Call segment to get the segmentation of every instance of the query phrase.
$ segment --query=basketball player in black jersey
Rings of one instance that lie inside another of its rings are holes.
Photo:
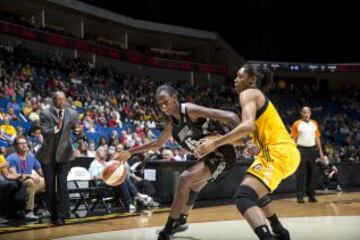
[[[185,149],[193,153],[199,144],[197,140],[214,135],[227,133],[221,126],[225,125],[233,128],[240,123],[240,119],[236,114],[226,111],[204,107],[190,103],[184,103],[180,104],[178,100],[178,92],[172,87],[168,85],[161,85],[156,92],[156,98],[157,104],[160,109],[166,116],[168,120],[164,130],[156,140],[123,152],[118,153],[113,159],[124,161],[128,159],[134,154],[141,153],[153,149],[161,148],[164,144],[171,136]],[[179,178],[178,185],[170,210],[169,217],[165,226],[159,233],[158,240],[170,239],[175,232],[185,231],[188,227],[186,219],[189,212],[192,208],[199,191],[210,181],[216,181],[223,178],[230,169],[235,166],[236,158],[235,150],[233,146],[228,144],[217,149],[213,152],[182,173]],[[287,231],[282,226],[272,209],[270,204],[271,200],[267,195],[259,200],[258,204],[269,218],[274,232],[285,233],[285,238],[279,239],[287,239]],[[238,145],[243,145],[239,140],[231,144]]]

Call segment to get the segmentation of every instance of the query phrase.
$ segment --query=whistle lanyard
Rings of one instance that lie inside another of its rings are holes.
[[[20,174],[24,174],[28,166],[28,157],[27,155],[25,160],[21,160],[23,159],[18,155],[19,161],[18,165],[21,172],[20,173]]]

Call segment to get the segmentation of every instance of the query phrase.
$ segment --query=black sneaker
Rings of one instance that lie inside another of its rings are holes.
[[[273,236],[275,240],[290,240],[290,235],[287,229],[283,228],[281,229],[280,229],[276,231],[273,232]]]
[[[318,202],[316,198],[314,197],[309,197],[308,203],[309,202],[315,203]]]
[[[162,230],[158,232],[158,236],[157,240],[169,240],[171,239],[171,235],[165,232],[163,231],[165,230]]]
[[[172,228],[171,236],[172,235],[174,235],[176,233],[186,231],[189,227],[187,222],[186,222],[182,224],[178,222],[176,222]]]

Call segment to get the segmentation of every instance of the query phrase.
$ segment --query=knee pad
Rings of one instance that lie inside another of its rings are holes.
[[[261,208],[266,206],[267,205],[272,202],[271,198],[267,195],[264,196],[258,200],[257,205]]]
[[[254,206],[257,206],[258,198],[258,196],[255,190],[250,187],[246,185],[240,185],[238,188],[236,193],[235,196],[234,195],[236,205],[239,211],[243,214],[247,211],[246,210]]]
[[[194,192],[193,190],[190,190],[187,203],[186,204],[187,206],[191,206],[194,205],[196,199],[198,194],[198,192]]]

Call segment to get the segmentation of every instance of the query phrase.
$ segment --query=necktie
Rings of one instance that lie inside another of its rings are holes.
[[[58,123],[63,122],[63,110],[59,110],[58,115]],[[60,131],[62,129],[61,127]]]
[[[61,120],[62,120],[63,114],[63,110],[61,110],[63,109],[59,110],[58,115],[58,119]]]

